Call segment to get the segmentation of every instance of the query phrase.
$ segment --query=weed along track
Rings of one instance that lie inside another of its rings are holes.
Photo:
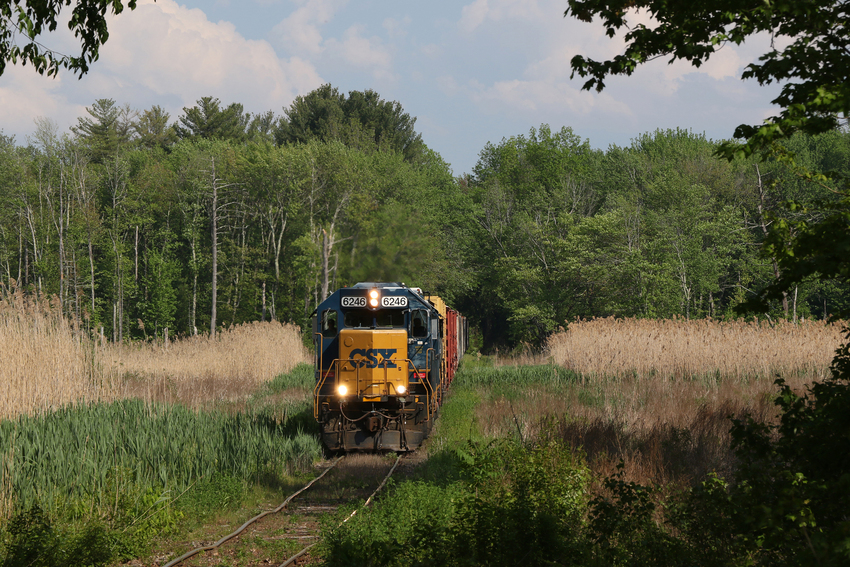
[[[358,510],[369,505],[396,470],[402,459],[399,455],[392,460],[386,456],[374,454],[355,454],[339,457],[325,466],[322,472],[284,500],[277,507],[259,513],[217,540],[201,545],[189,541],[194,548],[165,563],[155,563],[164,567],[203,567],[217,565],[296,565],[307,561],[310,549],[318,543],[320,526],[331,519],[341,508],[353,510],[335,521],[341,525],[357,514]],[[228,530],[231,526],[210,526],[210,532]]]

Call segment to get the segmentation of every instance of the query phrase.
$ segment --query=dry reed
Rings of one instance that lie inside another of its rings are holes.
[[[557,333],[548,340],[547,349],[555,363],[587,376],[658,375],[662,380],[710,375],[726,378],[744,379],[757,376],[804,374],[813,379],[822,379],[827,375],[829,364],[842,339],[841,325],[812,321],[796,324],[781,320],[774,323],[764,321],[746,322],[742,321],[621,319],[607,318],[571,323],[565,332]]]
[[[3,296],[0,302],[0,380],[0,419],[9,419],[19,415],[51,410],[72,403],[114,399],[117,393],[115,382],[109,374],[103,372],[100,359],[93,342],[62,315],[56,298],[26,296],[19,290],[3,288]]]
[[[309,354],[301,342],[300,331],[296,326],[272,321],[247,323],[222,331],[213,339],[206,336],[190,337],[169,343],[137,343],[122,345],[107,345],[103,353],[111,370],[124,377],[121,397],[137,397],[149,401],[178,402],[195,407],[222,401],[232,402],[242,399],[256,391],[258,386],[280,374],[288,372],[299,362],[309,362]]]
[[[92,339],[73,322],[63,317],[57,299],[25,294],[14,287],[0,289],[0,385],[0,419],[10,419],[20,415],[54,410],[65,405],[137,397],[149,401],[182,402],[197,408],[213,401],[240,399],[253,393],[260,384],[290,370],[298,363],[309,361],[309,355],[302,343],[298,326],[276,322],[243,324],[223,331],[214,339],[207,337],[192,337],[164,344],[150,343],[109,344],[102,340]]]
[[[578,322],[550,338],[547,351],[541,358],[575,372],[577,380],[561,387],[557,396],[548,388],[530,388],[524,396],[511,399],[491,397],[476,411],[485,433],[496,435],[514,432],[527,438],[554,433],[571,444],[583,447],[595,471],[603,475],[612,474],[620,459],[625,459],[627,479],[644,482],[687,483],[712,470],[725,472],[735,465],[730,448],[730,417],[741,418],[748,413],[761,422],[776,419],[774,380],[780,375],[791,387],[801,392],[807,384],[828,377],[830,363],[843,338],[842,325],[819,322],[787,323],[615,319],[611,318]],[[530,363],[529,356],[514,362]]]

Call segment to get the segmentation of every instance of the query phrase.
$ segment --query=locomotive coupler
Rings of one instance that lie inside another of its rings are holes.
[[[369,432],[374,433],[380,430],[381,426],[381,420],[380,416],[374,415],[370,415],[366,420],[366,428]]]

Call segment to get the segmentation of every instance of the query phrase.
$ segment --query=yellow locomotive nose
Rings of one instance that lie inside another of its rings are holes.
[[[345,329],[340,332],[340,369],[337,385],[337,393],[341,396],[349,395],[358,397],[363,401],[376,401],[386,399],[387,396],[402,396],[408,391],[407,333],[405,329]],[[344,387],[346,394],[341,393]]]

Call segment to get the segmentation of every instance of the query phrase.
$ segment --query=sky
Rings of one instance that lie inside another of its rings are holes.
[[[8,65],[0,80],[0,131],[22,145],[34,134],[37,118],[47,118],[66,132],[96,99],[109,98],[140,111],[161,105],[174,121],[203,96],[215,96],[225,105],[238,101],[250,114],[271,110],[281,116],[294,99],[328,82],[343,93],[373,88],[384,100],[396,100],[413,117],[425,143],[451,165],[454,175],[471,173],[484,146],[547,125],[555,131],[567,126],[597,149],[628,145],[639,135],[659,129],[684,128],[716,140],[728,139],[740,123],[756,124],[778,112],[770,103],[779,89],[739,79],[745,67],[769,47],[769,38],[758,37],[740,46],[726,46],[698,70],[683,62],[652,61],[629,77],[611,78],[602,93],[581,91],[582,78],[571,79],[570,59],[577,54],[606,59],[623,52],[623,39],[607,37],[600,22],[584,23],[564,16],[566,0],[432,0],[425,2],[386,0],[139,0],[136,9],[109,18],[109,39],[87,75],[80,79],[63,69],[57,78],[40,77],[30,66]],[[55,33],[42,37],[41,42],[61,53],[79,53],[73,38],[61,23]],[[651,22],[638,13],[633,21]]]

